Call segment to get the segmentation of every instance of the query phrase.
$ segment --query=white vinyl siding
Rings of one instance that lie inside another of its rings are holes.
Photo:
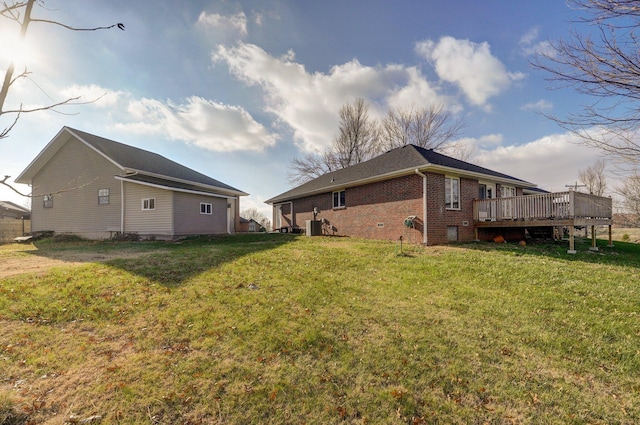
[[[125,182],[125,233],[136,233],[142,236],[148,235],[165,236],[171,236],[173,233],[173,192],[158,188],[127,182]],[[149,200],[153,199],[154,209],[143,210],[144,204],[143,200]]]
[[[120,227],[120,183],[113,177],[121,172],[118,168],[81,142],[69,135],[70,140],[66,143],[54,154],[46,165],[33,177],[32,185],[39,193],[52,194],[53,207],[45,208],[42,197],[33,198],[32,207],[32,231],[52,230],[58,233],[71,233],[90,238],[110,237],[108,229]],[[111,203],[97,207],[96,196],[99,189],[109,189]]]
[[[227,233],[227,205],[228,201],[226,198],[210,197],[202,195],[192,194],[180,192],[174,192],[174,227],[176,235],[213,234],[222,234]],[[212,214],[201,213],[202,204],[211,206]]]

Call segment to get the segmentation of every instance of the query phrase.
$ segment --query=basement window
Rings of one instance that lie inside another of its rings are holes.
[[[458,241],[458,227],[456,226],[447,226],[447,241],[451,242],[455,242]]]

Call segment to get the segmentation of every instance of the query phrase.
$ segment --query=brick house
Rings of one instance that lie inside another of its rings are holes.
[[[473,223],[492,217],[492,210],[474,212],[474,200],[513,197],[536,192],[532,183],[413,145],[407,145],[389,151],[371,160],[323,175],[266,201],[273,206],[274,229],[290,231],[306,227],[306,221],[316,219],[322,221],[322,234],[362,237],[370,239],[396,240],[401,237],[406,241],[434,245],[457,241],[472,241],[476,239],[491,239],[495,229],[485,227],[478,229]],[[500,233],[505,236],[523,237],[525,228],[501,228]]]

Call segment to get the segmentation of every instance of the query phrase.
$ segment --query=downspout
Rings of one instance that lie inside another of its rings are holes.
[[[121,214],[120,233],[124,236],[125,217],[124,218],[125,212],[125,204],[124,185],[124,181],[120,179],[121,187]]]
[[[425,246],[428,245],[427,228],[427,176],[419,171],[418,169],[415,169],[415,173],[423,178],[423,243]]]
[[[227,214],[226,220],[227,218],[227,233],[230,234],[231,234],[231,226],[230,222],[231,218],[231,205],[228,201],[227,206]]]

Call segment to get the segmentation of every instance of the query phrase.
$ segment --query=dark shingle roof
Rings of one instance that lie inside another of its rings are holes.
[[[185,181],[205,185],[236,192],[242,192],[235,188],[175,162],[165,157],[158,154],[101,137],[75,129],[67,127],[71,132],[79,137],[85,142],[123,168]],[[176,187],[175,183],[170,187]]]
[[[387,175],[404,172],[412,174],[414,169],[423,169],[430,166],[437,166],[459,171],[462,174],[484,175],[490,178],[520,182],[524,186],[533,186],[532,184],[523,180],[460,160],[441,154],[437,152],[412,145],[406,145],[387,152],[370,160],[342,169],[331,172],[314,179],[270,199],[264,202],[271,204],[290,200],[336,188],[356,185],[360,182],[378,178],[382,179]]]

